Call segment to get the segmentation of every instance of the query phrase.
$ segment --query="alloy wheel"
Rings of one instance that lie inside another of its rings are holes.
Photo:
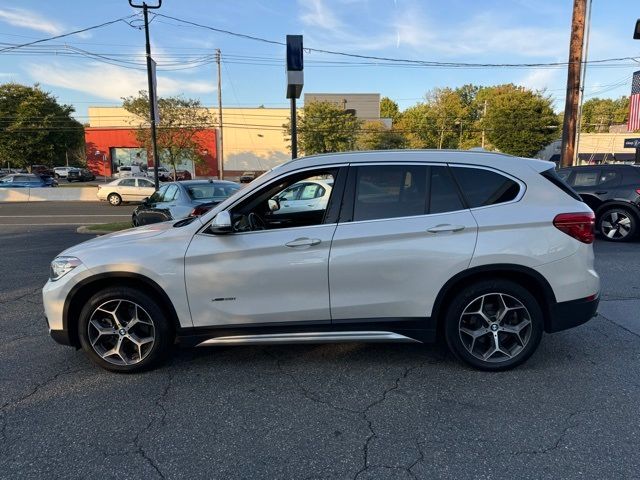
[[[471,301],[465,308],[459,319],[459,333],[461,342],[469,353],[482,361],[496,363],[507,361],[519,355],[524,349],[530,340],[532,331],[532,324],[531,317],[526,307],[515,297],[502,293],[490,293],[478,297]]]
[[[139,305],[129,300],[119,299],[113,299],[102,304],[93,311],[88,323],[88,339],[93,350],[104,360],[115,365],[132,365],[143,361],[151,351],[155,342],[155,325],[149,314]]]
[[[611,211],[604,215],[601,221],[601,233],[610,239],[618,240],[627,237],[631,230],[631,218],[627,215],[619,211]]]

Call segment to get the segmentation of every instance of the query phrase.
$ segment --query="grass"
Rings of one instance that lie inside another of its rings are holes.
[[[86,228],[88,231],[109,232],[114,232],[127,229],[132,227],[131,221],[127,222],[117,222],[101,224],[96,224],[87,226]]]

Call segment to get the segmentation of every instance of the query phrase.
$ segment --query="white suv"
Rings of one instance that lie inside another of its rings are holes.
[[[291,161],[270,171],[202,216],[137,228],[97,238],[66,250],[51,263],[51,278],[42,291],[51,336],[60,343],[82,347],[96,364],[113,371],[137,371],[152,366],[168,353],[173,342],[195,346],[369,341],[430,342],[442,337],[458,358],[479,369],[502,370],[521,364],[536,350],[543,332],[553,332],[583,324],[595,314],[599,299],[599,278],[593,267],[593,213],[555,173],[552,163],[491,153],[440,151],[387,151],[321,155]],[[294,184],[320,178],[332,185],[329,201],[316,210],[304,210],[285,214],[280,212],[279,195]]]

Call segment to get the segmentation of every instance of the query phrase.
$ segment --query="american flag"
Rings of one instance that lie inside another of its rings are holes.
[[[628,131],[635,131],[640,129],[640,70],[633,73],[629,115],[628,123],[627,127]]]

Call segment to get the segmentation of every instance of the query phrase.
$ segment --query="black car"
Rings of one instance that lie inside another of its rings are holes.
[[[191,216],[200,216],[240,189],[240,185],[230,181],[208,180],[187,180],[164,184],[160,189],[135,209],[132,215],[132,222],[134,226],[138,226],[172,220],[182,219]]]
[[[633,238],[638,231],[640,220],[640,166],[632,165],[622,165],[604,164],[600,165],[579,166],[561,169],[557,173],[579,194],[583,201],[593,209],[596,215],[596,227],[604,239],[612,241],[627,241]]]
[[[66,177],[68,182],[78,181],[79,182],[90,181],[95,180],[95,176],[92,172],[87,169],[82,169],[73,169],[69,170]]]

